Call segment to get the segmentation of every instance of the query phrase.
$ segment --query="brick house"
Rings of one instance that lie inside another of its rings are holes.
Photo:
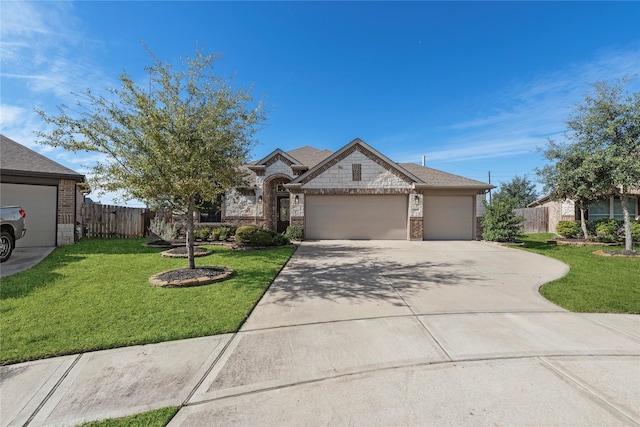
[[[557,224],[561,221],[567,221],[580,220],[580,211],[573,200],[555,201],[545,196],[528,205],[529,208],[542,207],[546,207],[548,212],[548,232],[555,233]],[[610,196],[596,202],[591,203],[588,208],[585,215],[587,220],[595,221],[610,218],[620,221],[624,220],[620,197]],[[636,219],[640,220],[640,189],[630,190],[629,204],[629,208],[631,219]]]
[[[307,146],[286,152],[278,148],[264,158],[244,166],[246,174],[246,185],[227,192],[222,205],[222,222],[239,224],[254,224],[280,232],[285,231],[288,225],[304,226],[306,239],[464,240],[474,240],[478,234],[478,202],[493,185],[414,164],[394,162],[359,139],[355,139],[334,153]]]
[[[74,243],[76,223],[80,221],[83,196],[78,184],[86,181],[84,176],[0,134],[0,202],[3,206],[20,205],[27,213],[26,221],[27,231],[26,236],[16,242],[16,247],[53,246],[60,246]]]

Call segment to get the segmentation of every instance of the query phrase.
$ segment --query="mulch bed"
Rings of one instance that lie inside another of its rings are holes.
[[[576,239],[558,238],[547,241],[550,243],[554,242],[559,245],[585,246],[615,246],[619,243],[612,243],[598,242],[589,240],[581,239]]]
[[[616,250],[618,251],[607,251],[597,250],[599,251],[594,251],[592,254],[600,256],[623,257],[628,258],[640,258],[640,252],[636,251]]]
[[[179,246],[181,247],[176,247],[161,253],[162,257],[181,258],[188,258],[188,252],[186,246]],[[198,257],[205,256],[211,253],[212,251],[205,249],[200,247],[194,246],[193,250],[194,254],[194,257]]]
[[[184,268],[167,271],[155,275],[150,278],[150,283],[155,286],[162,287],[172,287],[176,288],[185,287],[200,286],[220,282],[229,279],[235,274],[235,270],[228,267],[220,266],[208,266],[204,267],[198,267],[194,269]]]

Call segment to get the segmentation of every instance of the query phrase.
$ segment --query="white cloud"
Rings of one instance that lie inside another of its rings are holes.
[[[609,81],[627,75],[632,75],[640,69],[640,46],[634,46],[626,50],[602,52],[592,60],[570,65],[565,68],[541,75],[529,81],[518,81],[508,85],[502,93],[490,94],[488,98],[492,100],[486,107],[488,114],[451,124],[439,131],[447,137],[437,142],[440,149],[397,153],[392,157],[406,161],[414,161],[424,154],[432,161],[451,162],[496,158],[531,153],[546,143],[547,138],[561,138],[565,128],[564,122],[568,117],[573,106],[582,100],[584,95],[591,90],[590,83],[604,80]],[[630,88],[633,92],[640,89],[640,79],[635,79]],[[429,137],[416,132],[413,136],[419,140],[429,141]],[[402,140],[408,135],[401,135]]]

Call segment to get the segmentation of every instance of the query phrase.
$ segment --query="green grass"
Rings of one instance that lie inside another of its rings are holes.
[[[178,408],[174,407],[169,407],[121,418],[110,419],[82,424],[82,427],[163,427],[168,424],[178,411]]]
[[[591,254],[597,250],[613,250],[624,249],[619,247],[579,246],[564,246],[546,242],[554,237],[554,234],[531,234],[523,238],[525,245],[521,248],[557,259],[569,265],[571,270],[565,277],[544,285],[540,290],[541,294],[549,300],[566,309],[577,312],[640,313],[640,259],[636,258],[603,257]]]
[[[292,248],[255,251],[234,251],[220,247],[213,247],[213,254],[196,259],[196,266],[215,265],[228,266],[236,270],[236,275],[227,281],[205,286],[177,289],[156,288],[149,284],[149,277],[159,272],[187,266],[187,259],[162,258],[159,254],[160,250],[142,247],[143,239],[117,240],[83,240],[77,244],[58,248],[41,263],[29,270],[2,279],[0,286],[0,364],[4,364],[88,351],[233,332],[239,328],[275,276],[293,252]]]

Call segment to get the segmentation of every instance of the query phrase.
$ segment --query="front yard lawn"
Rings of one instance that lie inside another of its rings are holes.
[[[570,265],[570,271],[565,277],[542,286],[540,291],[543,296],[561,307],[576,312],[640,313],[640,259],[596,256],[591,253],[598,250],[613,250],[622,248],[590,246],[562,246],[546,242],[555,236],[552,234],[529,234],[522,239],[525,243],[523,249],[551,257]]]
[[[227,281],[205,286],[177,289],[156,288],[149,284],[149,277],[159,272],[187,266],[187,259],[162,258],[158,249],[142,247],[143,239],[129,239],[99,240],[81,240],[77,245],[58,248],[40,264],[27,271],[3,278],[0,284],[0,365],[60,355],[133,345],[152,343],[232,332],[238,329],[294,250],[288,247],[269,250],[235,251],[221,247],[214,247],[211,255],[196,259],[196,266],[221,265],[236,269],[236,275]]]

